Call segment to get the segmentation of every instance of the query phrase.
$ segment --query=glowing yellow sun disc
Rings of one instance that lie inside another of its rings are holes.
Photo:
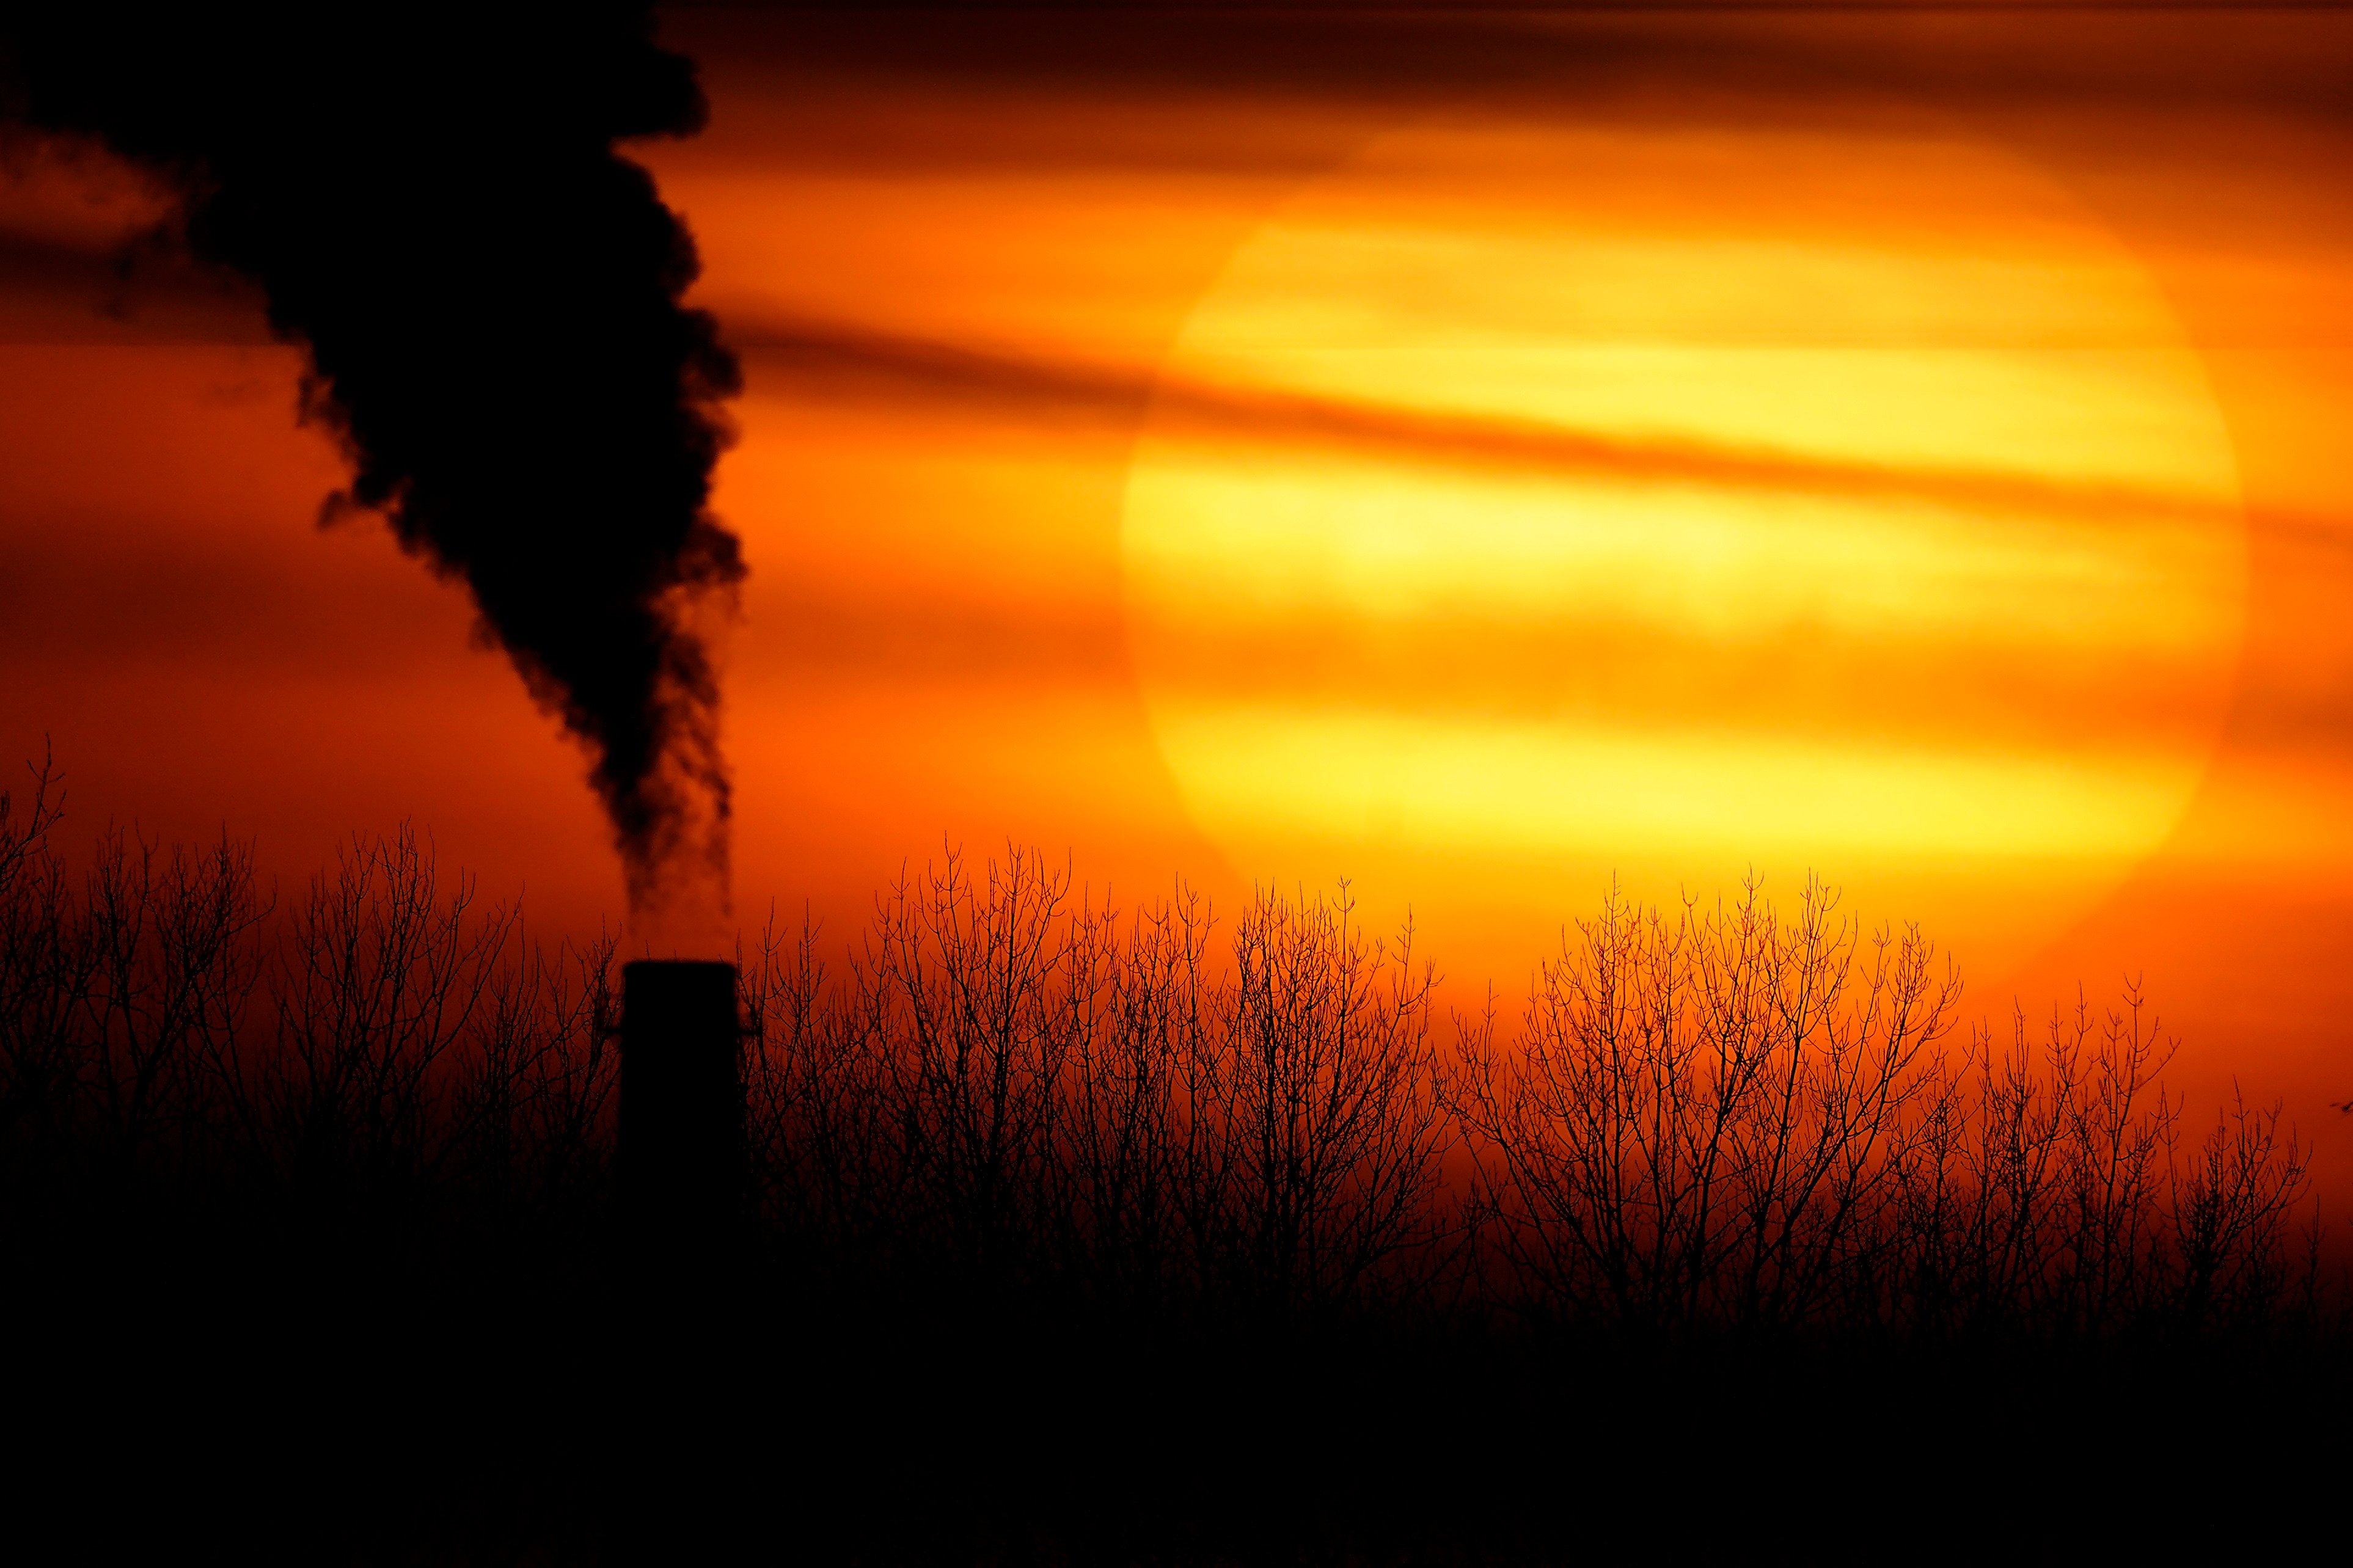
[[[2145,269],[2100,224],[2033,169],[1986,145],[1929,138],[1426,127],[1394,134],[1298,195],[1239,250],[1183,330],[1130,474],[1123,535],[1132,639],[1156,734],[1190,812],[1245,877],[1324,879],[1341,873],[1472,935],[1518,942],[1585,910],[1613,872],[1649,896],[1725,885],[1753,865],[1787,889],[1811,869],[1872,910],[1924,919],[1985,975],[2045,943],[2168,837],[2211,756],[2240,648],[2246,562],[2234,458],[2200,362]]]

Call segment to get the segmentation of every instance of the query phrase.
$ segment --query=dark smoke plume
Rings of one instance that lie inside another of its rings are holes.
[[[705,111],[690,61],[655,47],[650,5],[579,0],[563,4],[129,5],[75,0],[0,20],[5,113],[47,133],[94,140],[168,182],[182,196],[177,232],[194,252],[259,284],[275,331],[309,348],[303,413],[339,434],[356,477],[323,512],[379,509],[406,548],[471,588],[484,633],[506,650],[536,698],[585,744],[640,910],[707,869],[723,873],[727,781],[718,744],[716,672],[686,613],[705,594],[728,598],[744,574],[737,542],[707,511],[712,469],[727,436],[719,405],[740,384],[711,319],[679,303],[699,268],[689,234],[616,140],[697,131]]]

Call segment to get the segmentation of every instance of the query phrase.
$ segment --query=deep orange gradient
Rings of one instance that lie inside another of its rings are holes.
[[[1866,920],[1919,920],[1951,943],[1982,1017],[2146,982],[2183,1045],[2182,1086],[2284,1099],[2337,1186],[2353,1177],[2353,477],[2341,458],[2353,380],[2353,126],[2322,84],[2353,67],[2353,25],[2333,17],[1491,19],[1410,37],[1324,15],[1246,49],[1131,18],[758,21],[685,14],[672,31],[704,63],[710,132],[640,152],[700,239],[711,308],[747,370],[717,502],[754,566],[726,657],[740,920],[812,912],[847,933],[901,867],[952,846],[1041,845],[1126,902],[1188,879],[1229,908],[1255,881],[1354,882],[1373,919],[1413,917],[1457,997],[1505,996],[1614,876],[1646,898],[1829,876]],[[0,744],[13,759],[56,747],[79,827],[251,836],[281,879],[405,819],[548,932],[591,929],[620,910],[619,878],[576,755],[470,627],[469,607],[363,518],[319,522],[342,460],[295,416],[301,361],[235,288],[123,243],[161,213],[152,195],[95,159],[16,146],[0,197]]]

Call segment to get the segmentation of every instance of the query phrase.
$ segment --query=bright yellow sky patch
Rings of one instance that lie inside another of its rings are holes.
[[[1426,902],[1556,900],[1564,868],[1715,863],[1727,848],[1863,888],[1968,942],[1905,876],[1930,861],[1958,910],[2013,887],[2038,912],[2002,933],[2008,956],[2032,950],[2166,838],[2205,771],[2242,634],[2246,554],[2232,450],[2196,354],[2133,256],[2055,187],[2010,157],[1964,142],[1426,129],[1391,135],[1282,208],[1235,256],[1163,367],[1167,383],[1518,432],[1521,448],[1238,437],[1159,418],[1137,448],[1123,531],[1132,632],[1161,745],[1195,816],[1246,875],[1291,876],[1306,844],[1461,853],[1479,885],[1419,889]],[[1542,449],[1546,430],[1617,443],[1635,472]],[[1334,638],[1410,652],[1389,661],[1317,658],[1313,645]],[[2064,897],[2050,897],[2051,861],[2073,864]]]

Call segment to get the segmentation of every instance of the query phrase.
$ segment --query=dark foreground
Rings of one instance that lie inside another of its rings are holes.
[[[2239,1554],[2335,1524],[2349,1380],[2341,1343],[2302,1341],[1894,1345],[1708,1336],[1671,1345],[1475,1324],[1339,1324],[1283,1333],[1120,1320],[1064,1307],[993,1312],[952,1290],[909,1288],[872,1301],[815,1299],[783,1271],[622,1279],[596,1246],[420,1261],[390,1247],[220,1246],[185,1233],[12,1258],[13,1527],[75,1559],[110,1560],[132,1548],[332,1562],[1447,1563],[1778,1558],[1875,1562],[1983,1555],[2059,1561],[2200,1543]]]
[[[2192,1111],[2162,1089],[2165,1041],[2134,1001],[2000,1038],[1954,1029],[1959,992],[1915,933],[1858,933],[1813,889],[1788,920],[1754,899],[1713,912],[1605,910],[1542,974],[1519,1019],[1434,1017],[1429,972],[1355,930],[1345,906],[1261,900],[1225,926],[1186,900],[1124,917],[1086,906],[1033,858],[894,889],[832,977],[815,941],[768,940],[742,958],[745,1145],[728,1182],[657,1192],[617,1163],[614,951],[539,946],[405,840],[364,846],[280,908],[258,893],[240,847],[167,852],[117,835],[74,865],[51,846],[54,811],[0,804],[0,1223],[11,1544],[75,1560],[206,1554],[311,1562],[1442,1563],[2249,1554],[2337,1535],[2353,1336],[2294,1131],[2260,1106]]]

